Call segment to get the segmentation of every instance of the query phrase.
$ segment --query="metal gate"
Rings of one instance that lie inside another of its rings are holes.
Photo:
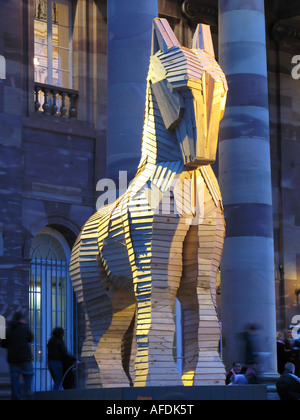
[[[65,342],[69,351],[73,352],[73,292],[69,276],[69,268],[67,260],[42,258],[39,252],[40,258],[33,258],[31,261],[29,285],[29,312],[30,328],[34,335],[34,340],[32,344],[32,350],[34,369],[35,373],[34,377],[33,386],[34,391],[52,390],[53,384],[47,365],[47,343],[51,335],[51,331],[58,326],[62,327],[65,331]]]

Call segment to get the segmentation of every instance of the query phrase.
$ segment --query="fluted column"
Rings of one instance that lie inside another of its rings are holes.
[[[239,0],[219,0],[219,61],[228,81],[229,89],[226,113],[221,125],[219,152],[219,178],[224,204],[226,224],[226,236],[221,268],[222,300],[223,357],[228,368],[235,359],[244,361],[243,343],[241,334],[250,323],[259,325],[261,329],[261,345],[260,350],[269,354],[263,370],[276,374],[277,369],[276,362],[276,340],[274,258],[269,128],[268,94],[264,0],[243,1]]]
[[[108,84],[107,135],[107,177],[117,181],[119,171],[128,171],[128,182],[134,177],[140,158],[146,88],[146,80],[150,57],[152,24],[153,18],[158,17],[158,9],[157,0],[109,0],[107,4],[108,32]]]

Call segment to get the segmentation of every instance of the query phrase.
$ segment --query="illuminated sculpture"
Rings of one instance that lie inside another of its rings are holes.
[[[226,79],[214,57],[210,28],[205,25],[198,25],[190,49],[180,46],[166,19],[155,19],[153,25],[152,52],[148,74],[141,160],[135,177],[125,193],[113,203],[99,209],[85,224],[73,248],[71,263],[71,276],[78,300],[84,304],[86,335],[82,356],[88,363],[88,385],[105,387],[224,384],[225,370],[218,351],[220,332],[215,305],[216,291],[216,279],[222,252],[225,230],[220,190],[210,164],[216,159],[219,124],[224,112],[227,92]],[[180,378],[173,354],[175,328],[173,310],[176,296],[181,304],[183,336],[183,372]]]

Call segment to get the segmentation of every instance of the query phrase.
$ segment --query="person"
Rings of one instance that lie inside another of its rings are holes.
[[[257,364],[255,363],[251,363],[253,364],[248,364],[245,374],[245,376],[249,384],[257,384],[259,383],[257,375]]]
[[[11,384],[11,395],[13,400],[30,399],[32,398],[31,385],[32,384],[33,372],[32,358],[30,344],[33,340],[33,336],[21,312],[20,311],[13,314],[12,320],[6,332],[6,338],[0,342],[2,347],[7,349],[7,361],[9,365]],[[22,390],[20,378],[23,377],[23,393]]]
[[[289,329],[288,332],[288,339],[286,344],[287,350],[288,348],[287,354],[288,356],[286,361],[288,362],[288,361],[294,364],[295,366],[295,373],[298,377],[300,374],[300,343],[298,337],[297,339],[293,337],[293,329]]]
[[[231,385],[243,385],[248,384],[248,381],[245,375],[243,374],[236,374],[234,377],[233,381],[228,384]]]
[[[285,365],[285,369],[283,373],[280,377],[276,384],[277,391],[281,400],[300,400],[300,380],[295,374],[295,365],[289,361]]]
[[[247,366],[257,364],[258,362],[258,358],[260,343],[261,335],[260,326],[255,324],[250,324],[247,328],[244,334],[245,348],[245,363]]]
[[[284,332],[278,332],[276,336],[277,344],[277,366],[278,372],[280,375],[284,372],[288,357],[286,348],[285,337],[283,333]]]
[[[226,376],[226,382],[225,380],[226,385],[230,384],[230,383],[234,382],[234,380],[235,376],[241,373],[242,367],[241,363],[237,361],[233,363],[233,366],[231,370]]]
[[[59,390],[63,387],[64,389],[68,389],[73,388],[74,384],[74,376],[71,368],[70,371],[69,368],[76,362],[76,358],[68,352],[64,342],[64,331],[62,327],[57,327],[53,329],[51,337],[48,342],[47,346],[48,354],[48,367],[52,378],[54,382],[53,390]],[[69,370],[68,374],[66,376],[67,370]]]

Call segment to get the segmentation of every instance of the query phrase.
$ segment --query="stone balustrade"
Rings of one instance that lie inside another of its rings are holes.
[[[78,91],[73,90],[51,85],[40,83],[35,82],[34,91],[34,97],[35,111],[50,115],[58,116],[66,118],[77,118],[77,113]]]

